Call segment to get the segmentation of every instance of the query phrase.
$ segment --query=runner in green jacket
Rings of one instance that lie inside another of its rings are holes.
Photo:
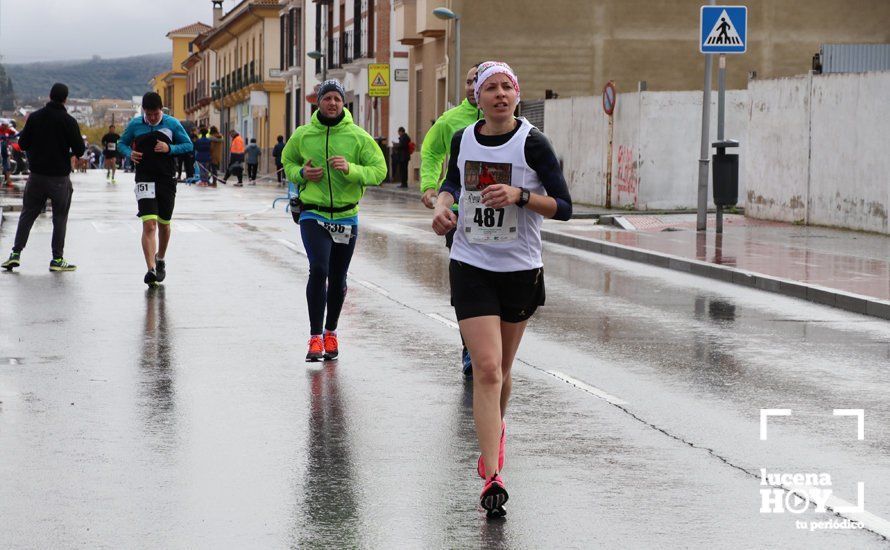
[[[367,186],[380,185],[387,171],[384,155],[379,146],[365,130],[355,124],[349,111],[344,108],[345,91],[338,80],[327,80],[317,89],[318,109],[313,115],[311,122],[297,128],[282,151],[282,162],[288,180],[297,183],[301,206],[294,216],[298,222],[310,269],[306,292],[310,323],[310,339],[306,361],[334,360],[340,355],[336,329],[346,294],[346,277],[357,239],[359,202]]]
[[[422,201],[427,208],[433,209],[438,189],[445,177],[444,167],[450,151],[451,140],[455,133],[478,121],[482,116],[481,111],[477,108],[474,93],[474,84],[478,63],[468,71],[465,86],[466,98],[457,106],[445,112],[437,119],[424,138],[421,150],[421,183]],[[450,237],[446,240],[450,244]]]
[[[438,190],[444,180],[445,174],[443,167],[450,152],[451,142],[454,134],[479,120],[483,116],[476,104],[474,89],[478,63],[467,72],[465,86],[466,98],[457,106],[445,112],[438,118],[424,138],[421,153],[421,180],[422,202],[428,208],[434,208]],[[472,364],[469,352],[464,344],[462,351],[462,371],[466,378],[472,377]],[[453,239],[454,233],[452,229],[446,236],[446,246],[450,249]],[[457,212],[456,204],[452,210]]]

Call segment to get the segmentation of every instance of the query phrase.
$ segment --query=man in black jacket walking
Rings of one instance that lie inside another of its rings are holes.
[[[44,208],[47,199],[51,199],[53,224],[52,247],[53,258],[50,263],[49,271],[73,271],[77,267],[64,260],[63,253],[67,224],[73,188],[70,178],[72,156],[79,158],[85,150],[78,123],[67,112],[65,104],[68,94],[68,86],[56,82],[50,92],[50,102],[29,116],[19,138],[19,146],[27,152],[30,169],[30,173],[24,192],[23,207],[19,220],[13,249],[8,260],[1,265],[9,271],[20,265],[20,254],[25,247],[34,222]]]

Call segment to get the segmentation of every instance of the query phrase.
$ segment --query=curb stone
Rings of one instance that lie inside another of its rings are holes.
[[[587,239],[549,230],[542,230],[541,234],[544,241],[579,249],[692,274],[721,281],[775,293],[841,309],[851,312],[890,320],[890,302],[866,296],[806,283],[680,257],[593,239]]]

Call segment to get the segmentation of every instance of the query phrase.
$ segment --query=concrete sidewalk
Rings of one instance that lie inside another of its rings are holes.
[[[715,235],[715,216],[708,217],[708,232],[700,234],[695,229],[696,215],[683,213],[631,213],[592,207],[575,207],[579,215],[569,222],[545,221],[542,237],[545,241],[667,268],[786,295],[867,315],[890,319],[890,237],[875,234],[758,220],[735,214],[726,215],[723,235]],[[405,190],[386,185],[374,192],[420,197],[416,187]],[[596,218],[606,215],[622,217],[626,230],[612,225],[600,225]]]
[[[695,232],[695,215],[652,216],[647,214],[623,216],[633,230],[622,230],[615,227],[595,224],[588,220],[573,220],[567,223],[545,221],[543,238],[547,241],[668,268],[790,296],[863,314],[890,319],[890,239],[881,235],[757,220],[738,215],[726,215],[723,235],[714,234],[715,218],[709,215],[707,234]]]

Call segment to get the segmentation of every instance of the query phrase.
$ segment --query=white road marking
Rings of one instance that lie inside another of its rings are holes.
[[[548,370],[547,373],[559,379],[584,391],[602,399],[614,405],[618,405],[623,406],[629,403],[621,399],[582,381],[560,372],[552,370]]]
[[[388,291],[379,286],[367,281],[353,277],[352,279],[363,286],[385,297],[389,297],[390,295]]]
[[[458,330],[460,326],[456,323],[436,313],[427,313],[426,315],[431,318],[438,321],[443,324],[453,329]]]
[[[295,244],[285,239],[278,239],[278,242],[282,244],[293,251],[305,256],[305,252],[299,247]]]

